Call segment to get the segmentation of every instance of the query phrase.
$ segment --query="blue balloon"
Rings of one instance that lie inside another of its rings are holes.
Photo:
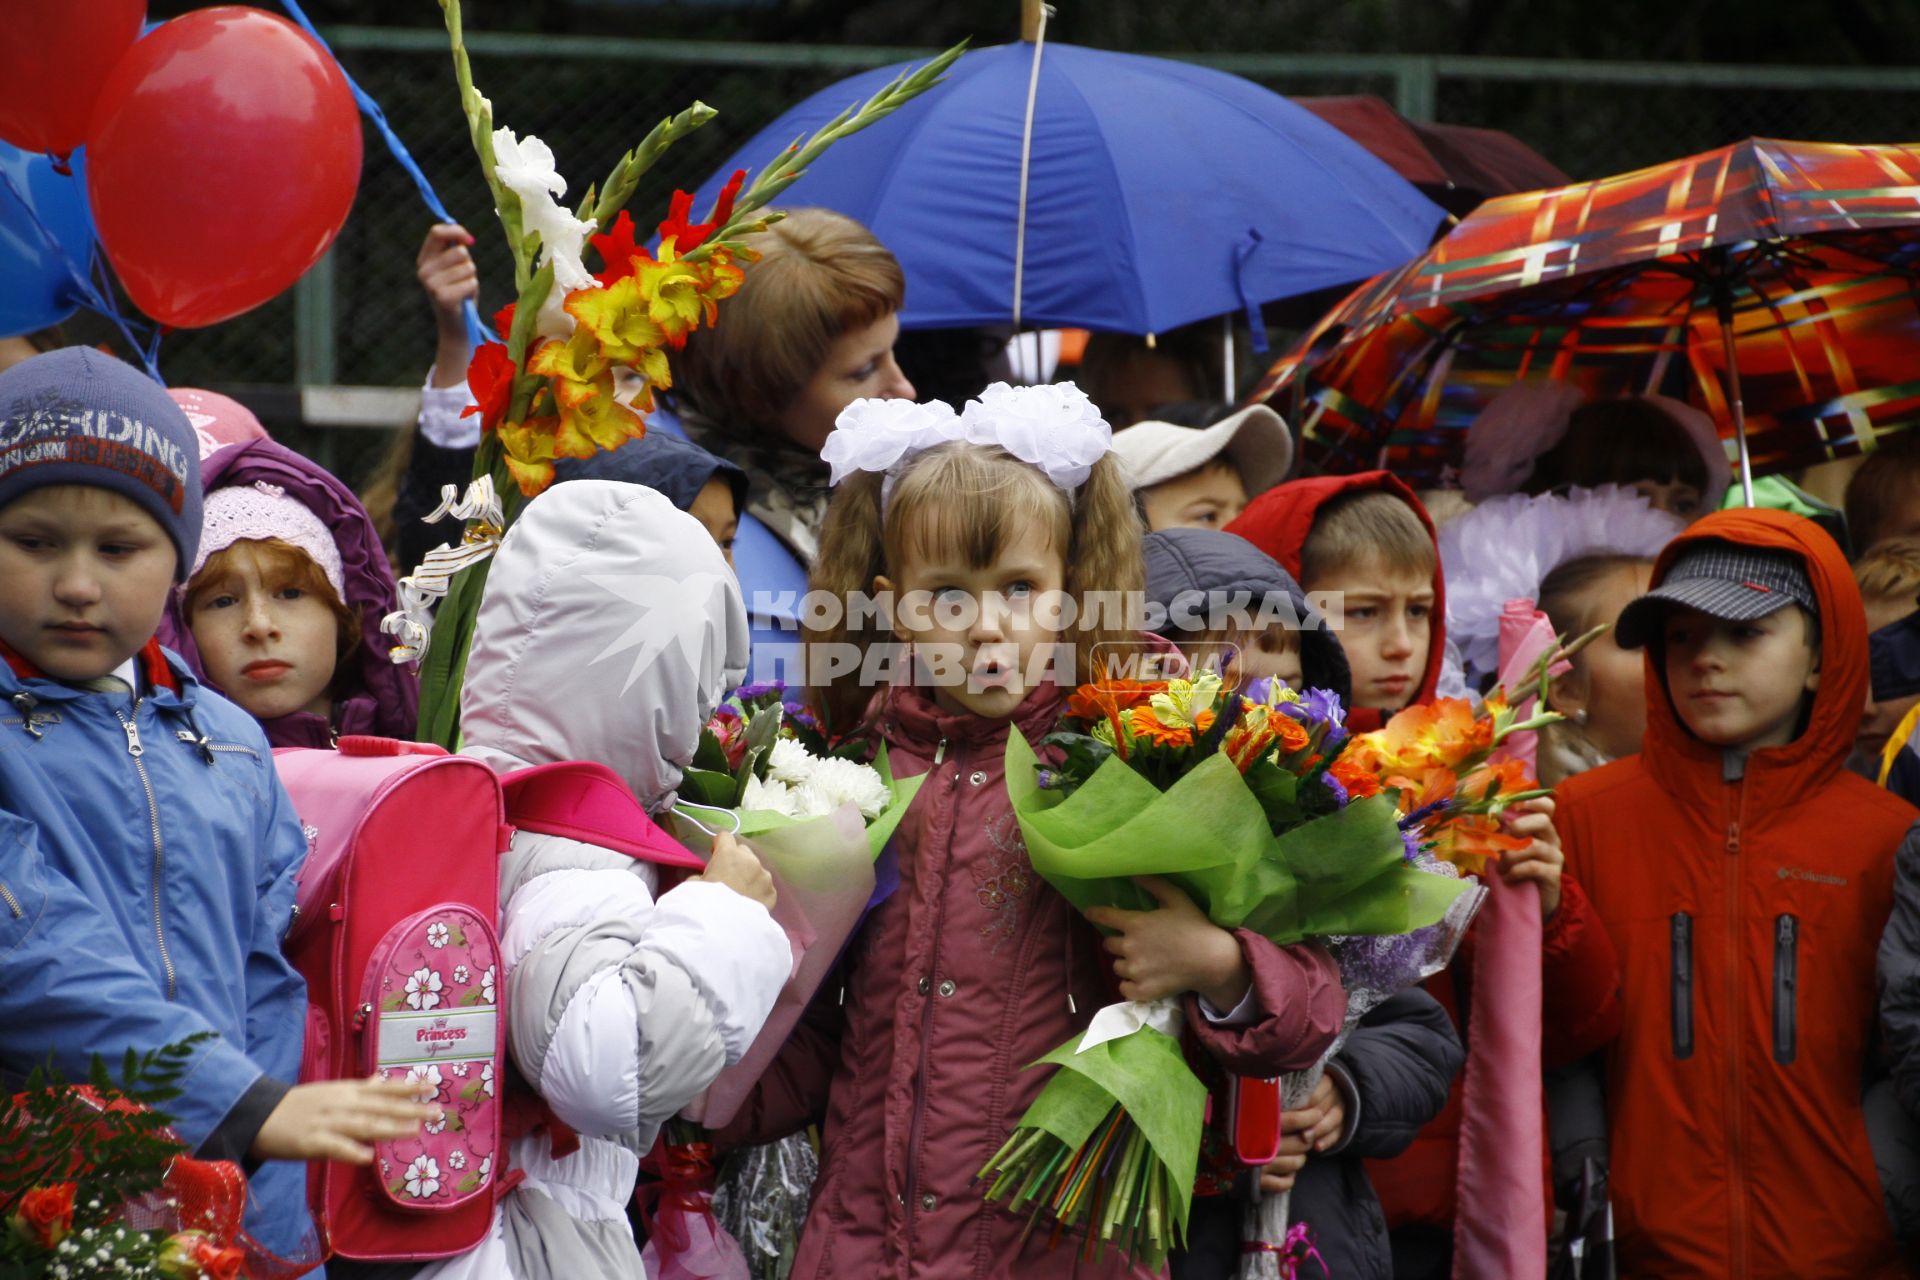
[[[77,150],[71,157],[71,175],[56,172],[51,158],[0,142],[0,170],[8,181],[0,186],[0,336],[20,336],[61,322],[77,309],[82,294],[67,265],[85,272],[91,265],[94,237],[85,184],[83,154]],[[56,240],[66,260],[48,244],[42,229]],[[28,202],[24,208],[14,193]]]

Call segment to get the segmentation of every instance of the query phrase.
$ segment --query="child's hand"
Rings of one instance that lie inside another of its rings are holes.
[[[1543,920],[1551,917],[1557,910],[1561,897],[1561,881],[1564,859],[1559,836],[1552,822],[1555,801],[1550,797],[1540,797],[1513,805],[1504,811],[1501,824],[1513,835],[1531,838],[1531,845],[1527,849],[1502,854],[1499,863],[1502,876],[1510,882],[1531,881],[1539,886]]]
[[[1345,1124],[1344,1105],[1338,1088],[1330,1075],[1323,1075],[1315,1087],[1305,1108],[1282,1113],[1282,1136],[1279,1156],[1261,1170],[1261,1189],[1265,1194],[1289,1191],[1310,1153],[1325,1150],[1339,1141]]]
[[[479,298],[478,271],[468,247],[473,244],[473,237],[460,225],[443,223],[431,226],[417,256],[416,275],[431,304],[438,328],[444,333],[452,332],[464,340],[464,302]]]
[[[1160,902],[1159,910],[1139,912],[1109,907],[1091,908],[1085,915],[1094,924],[1117,931],[1102,944],[1114,956],[1120,994],[1127,1000],[1148,1001],[1189,991],[1198,992],[1222,1013],[1234,1010],[1249,990],[1250,978],[1237,939],[1210,921],[1179,888],[1158,877],[1141,876],[1135,880]]]
[[[776,891],[770,874],[751,849],[731,834],[722,832],[715,837],[706,869],[698,879],[723,885],[771,910],[776,903]]]
[[[439,1119],[443,1110],[437,1105],[420,1101],[423,1085],[411,1079],[375,1078],[318,1082],[296,1086],[287,1093],[257,1133],[250,1152],[255,1159],[304,1160],[323,1159],[361,1165],[372,1163],[374,1141],[406,1138],[418,1132],[423,1124]]]

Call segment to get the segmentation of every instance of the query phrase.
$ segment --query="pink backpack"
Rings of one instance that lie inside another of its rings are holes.
[[[541,1124],[550,1129],[556,1156],[568,1151],[572,1136],[525,1088],[507,1090],[505,991],[497,936],[499,859],[517,827],[582,840],[650,862],[698,871],[704,862],[655,825],[619,775],[593,761],[546,764],[499,777],[484,763],[428,745],[349,735],[334,750],[276,749],[276,767],[308,834],[310,852],[296,894],[298,916],[284,946],[310,987],[303,1080],[412,1075],[435,1084],[447,1119],[435,1132],[378,1145],[371,1169],[327,1162],[311,1165],[308,1195],[325,1241],[341,1257],[371,1261],[423,1261],[465,1253],[485,1239],[494,1201],[518,1180],[506,1171],[507,1140]]]
[[[499,780],[486,764],[429,746],[350,735],[335,750],[277,749],[275,765],[309,837],[309,857],[300,878],[286,953],[309,984],[308,1030],[302,1080],[412,1076],[434,1085],[446,1119],[431,1132],[377,1144],[371,1167],[317,1161],[310,1166],[309,1198],[325,1244],[342,1257],[375,1261],[422,1261],[465,1253],[486,1238],[495,1197],[504,1191],[505,993],[497,934],[499,856],[510,844]]]

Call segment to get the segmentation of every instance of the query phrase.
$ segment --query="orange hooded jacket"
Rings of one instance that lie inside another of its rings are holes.
[[[1869,679],[1862,597],[1838,546],[1811,521],[1772,510],[1740,510],[1709,515],[1668,546],[1655,569],[1658,584],[1680,549],[1708,538],[1788,551],[1803,557],[1820,606],[1821,674],[1805,732],[1786,746],[1753,751],[1743,768],[1685,730],[1668,696],[1655,645],[1647,657],[1648,724],[1642,752],[1570,779],[1559,789],[1557,819],[1569,860],[1619,949],[1625,1027],[1609,1053],[1607,1103],[1618,1263],[1621,1276],[1763,1277],[1845,1276],[1852,1280],[1901,1275],[1860,1105],[1875,1011],[1874,952],[1891,907],[1894,853],[1917,811],[1845,769]]]

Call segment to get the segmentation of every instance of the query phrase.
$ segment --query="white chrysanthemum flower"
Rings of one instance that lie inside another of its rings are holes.
[[[788,738],[776,738],[768,757],[768,775],[770,779],[792,786],[797,786],[813,778],[818,759],[796,740]]]
[[[792,790],[793,806],[792,817],[807,818],[822,816],[831,813],[838,807],[838,803],[832,795],[816,781],[808,780]]]
[[[878,771],[871,767],[851,760],[828,758],[816,762],[813,783],[827,793],[836,807],[843,803],[853,803],[866,821],[873,821],[885,809],[892,796]]]
[[[740,808],[749,811],[764,811],[777,813],[787,816],[795,816],[795,799],[792,789],[786,783],[771,779],[763,780],[750,775],[743,793]]]
[[[594,223],[577,219],[555,199],[566,192],[566,180],[558,173],[551,149],[535,135],[517,140],[510,128],[497,128],[493,135],[496,178],[521,200],[523,231],[539,233],[542,247],[541,262],[553,265],[555,285],[540,313],[539,331],[543,336],[566,337],[572,333],[573,324],[562,308],[567,292],[598,285],[582,261],[587,238],[595,229]]]

